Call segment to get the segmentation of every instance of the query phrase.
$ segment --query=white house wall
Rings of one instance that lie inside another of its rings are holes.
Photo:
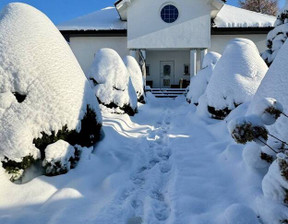
[[[252,35],[213,35],[211,39],[212,39],[212,41],[211,48],[207,49],[210,51],[215,51],[221,54],[222,54],[225,47],[231,39],[238,38],[247,38],[253,41],[256,45],[260,53],[265,51],[267,47],[266,46],[266,39],[267,35],[265,34],[256,34]]]
[[[88,73],[93,62],[95,55],[95,54],[99,49],[104,48],[111,48],[118,52],[118,54],[122,57],[123,57],[129,54],[129,51],[127,47],[127,37],[71,37],[70,40],[70,46],[75,55],[79,62],[83,70],[86,74]]]
[[[144,1],[134,1],[128,9],[128,48],[142,48],[147,49],[156,48],[160,49],[165,48],[206,48],[210,47],[210,30],[211,24],[210,17],[211,7],[207,0],[176,0],[172,1],[160,0],[146,0]],[[160,12],[162,8],[167,2],[176,6],[179,11],[179,18],[173,23],[166,23],[161,19]]]

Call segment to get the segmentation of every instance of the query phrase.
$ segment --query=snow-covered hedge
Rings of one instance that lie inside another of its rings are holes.
[[[221,55],[215,52],[208,52],[205,56],[203,60],[203,63],[202,68],[197,74],[197,75],[191,78],[189,87],[188,88],[189,90],[187,94],[186,98],[189,103],[193,103],[197,105],[200,97],[201,96],[203,95],[206,89],[213,71],[215,66],[219,59],[220,59]]]
[[[262,54],[262,58],[264,59],[268,66],[270,66],[274,60],[277,54],[283,45],[286,40],[288,36],[288,5],[286,2],[286,4],[282,10],[278,13],[277,18],[277,19],[274,25],[274,29],[269,32],[267,36],[267,47],[268,49],[264,52]]]
[[[59,31],[47,17],[35,8],[21,3],[13,3],[6,6],[0,13],[0,126],[0,159],[7,171],[15,176],[27,168],[36,160],[45,158],[45,147],[61,139],[67,141],[72,145],[91,146],[100,138],[101,116],[98,103],[83,72],[69,46]]]
[[[267,71],[268,67],[260,56],[257,48],[253,42],[247,39],[239,38],[230,41],[226,47],[222,56],[218,62],[212,74],[212,76],[206,90],[208,109],[214,119],[224,119],[234,108],[243,103],[251,100]]]
[[[119,108],[125,112],[130,115],[134,115],[137,111],[137,96],[131,80],[127,69],[124,63],[118,53],[111,49],[105,48],[99,50],[96,54],[90,73],[88,77],[91,81],[95,93],[100,103],[110,108]]]
[[[144,85],[143,80],[143,76],[139,65],[135,58],[131,56],[127,56],[124,58],[124,62],[128,70],[128,72],[131,78],[132,83],[137,95],[137,98],[138,102],[143,103],[145,103]]]

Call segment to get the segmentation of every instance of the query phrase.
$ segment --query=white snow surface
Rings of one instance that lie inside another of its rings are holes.
[[[0,115],[0,160],[5,156],[16,161],[21,161],[22,158],[30,154],[38,158],[39,152],[32,142],[34,138],[41,137],[41,131],[49,134],[52,130],[57,131],[61,129],[66,124],[69,130],[81,130],[81,124],[80,120],[84,117],[88,104],[97,113],[98,121],[101,122],[101,116],[98,103],[74,55],[65,40],[57,29],[47,17],[35,8],[21,3],[11,3],[4,8],[0,14],[0,104],[1,110]],[[12,93],[16,92],[27,96],[23,102],[18,103]]]
[[[215,26],[216,27],[220,28],[224,28],[231,27],[229,28],[238,27],[273,27],[276,20],[276,17],[251,11],[243,9],[233,6],[225,4],[224,5],[219,12],[214,20]]]
[[[131,56],[127,56],[124,58],[124,62],[127,68],[129,75],[130,75],[133,86],[137,94],[137,98],[139,99],[142,95],[144,98],[144,89],[143,78],[141,70],[139,65],[135,58]]]
[[[103,106],[103,129],[105,137],[97,146],[96,150],[88,149],[83,150],[80,162],[77,167],[66,174],[54,177],[40,176],[25,184],[17,185],[10,182],[7,178],[2,168],[0,168],[0,223],[7,224],[23,224],[40,223],[47,224],[78,223],[95,224],[141,223],[166,224],[171,223],[220,224],[237,223],[246,224],[259,221],[256,217],[260,216],[262,224],[277,224],[270,221],[278,219],[279,204],[274,204],[264,198],[261,187],[261,182],[265,173],[251,171],[242,160],[242,152],[243,146],[235,144],[229,136],[225,121],[216,121],[208,118],[202,119],[195,113],[196,107],[187,103],[184,97],[174,99],[159,99],[147,94],[147,104],[139,106],[139,113],[132,118],[125,114],[112,114]]]
[[[127,28],[127,22],[123,21],[121,21],[119,16],[115,7],[108,7],[90,14],[79,17],[69,21],[65,22],[62,23],[57,26],[59,30],[126,30]]]
[[[134,88],[130,79],[130,76],[126,67],[123,61],[116,51],[108,48],[104,48],[99,50],[96,54],[95,59],[91,67],[88,79],[94,79],[98,84],[94,87],[95,94],[100,101],[104,104],[108,105],[113,102],[114,103],[121,108],[122,107],[130,104],[133,109],[137,108],[137,96]]]
[[[189,90],[186,97],[189,102],[194,103],[198,103],[199,99],[204,93],[206,89],[210,79],[215,66],[219,59],[220,59],[221,55],[215,52],[208,52],[205,56],[203,60],[202,69],[198,72],[196,76],[192,77],[190,81]]]
[[[237,38],[230,41],[226,47],[212,74],[212,76],[206,90],[208,105],[213,107],[218,110],[228,107],[230,109],[234,109],[236,104],[240,104],[251,100],[267,71],[268,67],[260,56],[256,45],[250,40],[242,38]]]
[[[264,98],[273,98],[277,100],[282,105],[284,109],[284,113],[288,114],[288,100],[287,102],[288,94],[287,90],[288,80],[287,72],[288,68],[288,62],[287,58],[288,50],[288,43],[287,40],[277,55],[275,59],[270,67],[254,97],[248,110],[247,114],[251,114],[255,113],[255,107],[258,103],[260,101]],[[268,129],[275,135],[285,141],[288,141],[288,129],[287,131],[288,119],[285,117],[281,116],[272,127]]]

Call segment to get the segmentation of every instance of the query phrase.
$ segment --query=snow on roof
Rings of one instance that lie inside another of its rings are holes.
[[[103,9],[87,15],[80,17],[74,19],[63,23],[57,26],[59,30],[96,30],[94,31],[103,30],[127,30],[127,22],[121,20],[117,11],[115,7],[108,7]],[[273,27],[276,20],[276,17],[254,12],[225,4],[221,9],[214,20],[215,24],[215,27],[222,28],[250,27]]]
[[[229,5],[225,4],[221,9],[214,20],[215,23],[215,27],[222,28],[226,28],[245,27],[273,27],[276,20],[276,17],[259,13],[243,9]]]
[[[63,23],[57,26],[59,30],[123,30],[127,29],[127,23],[123,21],[121,21],[119,16],[115,7],[108,7],[103,9],[87,15],[79,17],[69,21]]]

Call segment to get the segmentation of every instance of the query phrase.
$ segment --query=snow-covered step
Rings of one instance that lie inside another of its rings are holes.
[[[151,88],[150,90],[153,95],[158,98],[174,98],[180,95],[182,95],[186,93],[186,89],[180,88]]]

